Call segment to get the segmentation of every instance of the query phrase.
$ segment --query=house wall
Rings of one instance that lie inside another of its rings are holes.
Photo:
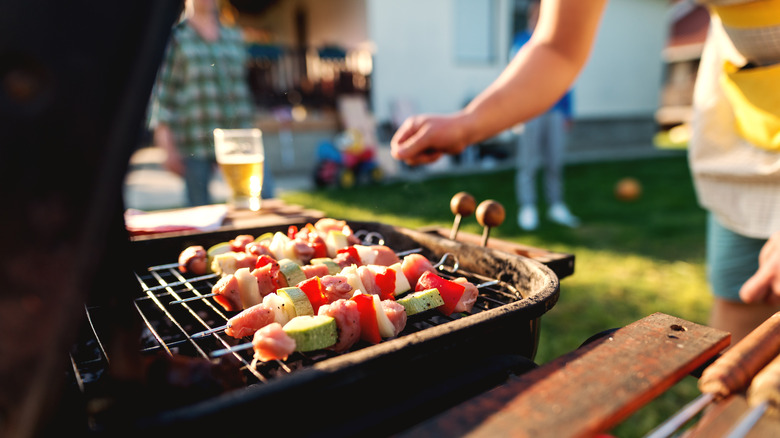
[[[511,30],[511,2],[507,0],[494,0],[499,16],[493,29],[497,36],[499,55],[493,63],[476,65],[460,64],[454,60],[453,32],[475,32],[469,27],[453,28],[456,1],[444,0],[397,0],[393,1],[367,0],[368,31],[375,48],[373,83],[373,109],[378,120],[390,120],[393,103],[396,99],[410,100],[417,112],[449,112],[457,109],[496,78],[505,65]],[[652,117],[658,105],[662,74],[661,52],[666,38],[665,15],[667,4],[666,0],[611,0],[608,4],[589,60],[574,85],[575,117],[587,119]]]
[[[456,13],[454,9],[455,1],[447,0],[397,0],[391,1],[367,0],[368,22],[369,35],[375,46],[373,81],[373,110],[378,120],[391,120],[392,107],[397,100],[408,101],[414,110],[422,112],[447,112],[461,107],[495,79],[506,63],[506,53],[508,52],[511,14],[510,0],[492,0],[495,12],[496,58],[492,63],[460,63],[455,58],[455,32],[466,33],[473,32],[471,28],[455,28]]]

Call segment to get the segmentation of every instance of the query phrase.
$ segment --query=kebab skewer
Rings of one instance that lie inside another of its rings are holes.
[[[363,271],[371,270],[373,276],[384,275],[388,272],[399,273],[395,276],[402,280],[399,267],[394,267],[402,262],[401,258],[386,246],[376,245],[371,246],[353,245],[338,250],[335,259],[325,257],[312,259],[310,265],[301,265],[289,259],[276,260],[266,255],[259,256],[253,266],[242,266],[234,272],[222,276],[212,288],[212,292],[170,302],[169,304],[176,304],[213,297],[225,310],[230,311],[245,309],[261,301],[263,296],[281,287],[292,286],[311,278],[332,275],[346,275],[356,289],[365,287],[357,278],[371,276]],[[252,276],[256,279],[257,287],[252,284]],[[379,287],[369,283],[371,290]],[[393,280],[393,285],[399,282]],[[407,257],[415,253],[403,256]]]
[[[744,391],[750,386],[754,376],[776,356],[780,353],[780,312],[777,312],[765,321],[722,355],[704,370],[698,382],[698,387],[702,394],[687,405],[677,413],[648,434],[647,438],[657,438],[669,436],[695,416],[710,403],[719,401],[737,393]]]
[[[238,338],[250,335],[255,331],[273,321],[284,324],[296,315],[317,314],[320,308],[339,299],[350,298],[356,291],[378,296],[380,300],[395,299],[398,293],[412,292],[399,300],[409,316],[435,307],[447,316],[455,312],[470,311],[478,294],[478,288],[492,283],[476,286],[461,278],[450,281],[439,276],[434,272],[452,255],[446,254],[434,265],[420,254],[412,254],[405,257],[402,263],[386,268],[384,272],[386,277],[393,277],[382,286],[375,284],[384,281],[379,279],[383,273],[364,266],[357,269],[353,266],[345,269],[343,275],[329,275],[322,278],[316,277],[305,280],[294,287],[282,288],[265,296],[261,303],[246,309],[229,319],[226,325],[220,326],[195,334],[193,338],[201,337],[225,330],[226,334]],[[431,295],[431,290],[436,290],[435,297]],[[276,313],[276,317],[271,316],[272,311]]]

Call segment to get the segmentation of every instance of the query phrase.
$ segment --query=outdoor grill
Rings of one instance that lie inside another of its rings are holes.
[[[728,334],[665,315],[650,315],[537,368],[533,361],[539,340],[540,318],[557,303],[560,279],[572,272],[572,259],[546,260],[544,251],[510,245],[479,245],[479,238],[451,240],[440,230],[412,230],[396,224],[350,222],[352,229],[378,233],[394,251],[419,251],[433,262],[447,257],[441,275],[465,277],[475,283],[497,283],[480,288],[480,298],[472,313],[447,318],[431,313],[411,319],[400,337],[373,345],[359,344],[343,355],[320,350],[250,369],[248,351],[212,358],[213,353],[237,342],[218,333],[194,340],[192,335],[222,324],[228,316],[207,299],[174,305],[170,301],[208,291],[213,278],[199,280],[180,275],[170,265],[185,246],[226,241],[240,233],[282,231],[303,219],[286,217],[259,227],[235,227],[212,233],[196,233],[129,239],[123,218],[122,184],[131,154],[138,143],[150,90],[172,25],[181,9],[181,1],[89,2],[8,1],[0,18],[0,107],[3,142],[0,176],[4,207],[0,211],[0,285],[0,434],[7,436],[224,436],[269,432],[291,435],[440,435],[448,433],[491,437],[527,429],[555,436],[589,436],[609,429],[673,384],[703,366],[728,344]],[[718,417],[733,422],[744,410],[744,398],[734,397],[735,414]]]
[[[103,333],[111,333],[111,315],[87,303],[88,326],[73,352],[73,377],[84,397],[98,401],[95,412],[85,412],[91,433],[113,435],[118,432],[157,433],[187,430],[226,433],[243,431],[255,415],[276,419],[281,424],[294,425],[293,435],[384,435],[398,431],[500,383],[510,375],[532,368],[538,341],[540,317],[555,305],[559,294],[558,278],[549,268],[533,260],[482,247],[446,239],[432,233],[371,222],[350,222],[351,227],[376,239],[399,252],[419,252],[440,265],[439,274],[447,278],[462,277],[479,286],[479,298],[471,312],[445,316],[434,310],[410,317],[405,329],[397,338],[374,345],[360,343],[341,355],[327,350],[310,353],[296,353],[285,361],[272,361],[252,367],[252,350],[235,351],[215,360],[211,355],[241,342],[219,332],[192,338],[205,330],[224,325],[230,315],[209,298],[176,303],[170,302],[209,293],[216,280],[215,275],[186,276],[178,272],[177,253],[193,242],[209,246],[236,235],[236,231],[196,234],[164,239],[144,239],[133,242],[132,263],[139,289],[133,305],[140,321],[140,354],[156,366],[147,376],[169,392],[151,388],[145,399],[135,388],[119,388],[105,394],[101,380],[107,378],[112,358],[101,348]],[[256,235],[285,230],[284,226],[239,231]],[[156,409],[137,408],[134,403],[151,403]],[[172,378],[180,378],[179,388],[168,386]],[[182,401],[175,392],[188,394]],[[214,376],[217,368],[223,375]]]

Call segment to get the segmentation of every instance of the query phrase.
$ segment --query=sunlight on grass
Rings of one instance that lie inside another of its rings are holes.
[[[491,232],[491,237],[575,256],[575,273],[561,280],[561,296],[556,305],[541,318],[541,334],[535,362],[543,364],[575,349],[591,336],[632,323],[656,312],[661,312],[706,326],[712,299],[705,279],[704,256],[705,212],[697,205],[685,156],[624,162],[592,163],[567,167],[567,200],[572,211],[582,219],[583,225],[576,229],[568,229],[543,221],[534,233],[522,232],[515,222],[516,210],[512,171],[435,178],[418,182],[400,182],[360,187],[348,190],[322,190],[304,193],[289,193],[282,196],[285,201],[320,210],[330,217],[381,222],[414,229],[434,225],[450,228],[454,217],[449,209],[450,197],[460,191],[468,191],[478,200],[494,199],[503,204],[507,212],[506,222]],[[683,380],[618,426],[612,433],[623,438],[641,437],[698,395],[696,379],[691,377]],[[642,196],[634,202],[621,202],[613,196],[614,184],[626,175],[635,178],[642,183]],[[461,230],[481,235],[482,229],[471,216],[465,219]]]

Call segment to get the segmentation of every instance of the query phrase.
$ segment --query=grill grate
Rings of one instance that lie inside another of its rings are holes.
[[[145,354],[163,352],[169,355],[178,355],[210,359],[210,354],[252,340],[248,338],[238,340],[218,331],[207,336],[194,336],[204,331],[223,326],[233,314],[225,311],[210,298],[197,299],[178,303],[172,302],[211,293],[212,287],[219,278],[214,274],[192,277],[188,277],[179,272],[177,263],[150,266],[146,271],[135,274],[140,289],[139,295],[134,301],[135,308],[143,323],[141,338],[141,351]],[[445,316],[432,311],[410,317],[400,337],[523,299],[522,293],[511,284],[461,269],[455,256],[446,254],[436,263],[438,274],[445,278],[463,277],[479,287],[479,296],[471,311]],[[360,341],[347,352],[338,353],[327,350],[305,353],[297,352],[284,361],[273,361],[251,365],[253,352],[249,350],[235,351],[231,353],[239,362],[248,384],[265,383],[281,375],[285,375],[335,356],[367,347],[371,344]],[[99,379],[110,361],[100,343],[100,308],[86,308],[91,333],[80,346],[75,347],[71,355],[74,371],[73,377],[83,392],[86,385]]]

